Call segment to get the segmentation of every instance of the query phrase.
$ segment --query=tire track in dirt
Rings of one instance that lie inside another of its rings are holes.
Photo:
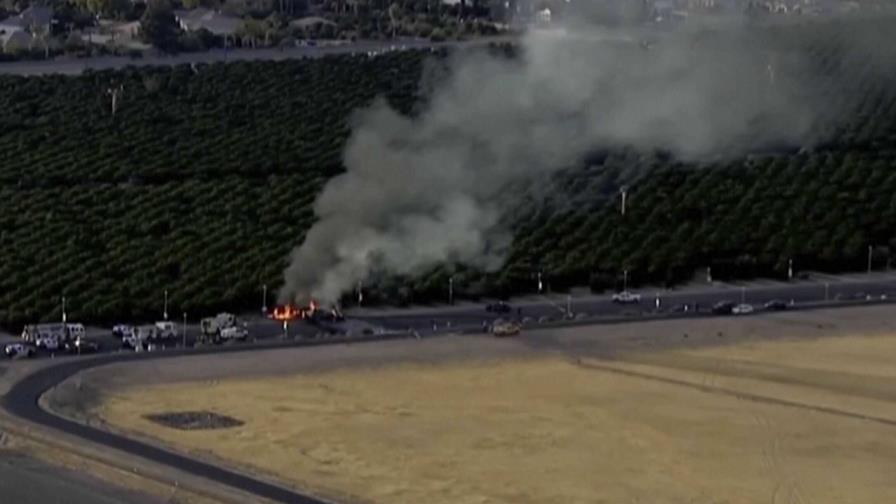
[[[848,418],[872,422],[893,427],[896,427],[896,420],[888,418],[881,417],[829,407],[804,403],[733,390],[711,385],[702,384],[674,378],[660,376],[644,372],[618,368],[610,365],[605,365],[573,358],[569,360],[573,365],[585,369],[604,372],[646,380],[689,388],[707,393],[726,396],[744,400],[787,407],[828,414]]]

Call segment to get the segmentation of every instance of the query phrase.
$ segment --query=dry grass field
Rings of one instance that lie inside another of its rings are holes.
[[[801,324],[802,315],[755,322],[743,334],[774,330],[819,333],[802,339],[769,340],[750,336],[731,341],[735,328],[717,337],[718,322],[704,322],[703,339],[727,339],[726,343],[625,350],[609,357],[560,349],[516,353],[503,357],[404,362],[315,370],[310,372],[123,387],[107,393],[95,412],[115,428],[148,436],[188,451],[220,459],[253,472],[266,474],[319,494],[343,500],[390,503],[689,503],[738,504],[879,503],[896,501],[896,337],[885,320],[870,330],[859,313],[855,327],[867,329],[862,335],[839,329],[835,337],[823,325]],[[246,424],[232,429],[194,431],[170,429],[144,419],[145,414],[202,409],[237,418]],[[674,333],[678,326],[662,325],[618,329],[639,334],[659,327]],[[538,346],[538,333],[532,333],[513,345]]]

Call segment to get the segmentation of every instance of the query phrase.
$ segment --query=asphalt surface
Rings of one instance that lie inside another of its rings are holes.
[[[354,310],[356,319],[402,331],[373,335],[350,335],[320,339],[282,339],[282,325],[274,321],[259,319],[250,322],[250,333],[260,341],[250,344],[195,348],[180,348],[141,353],[125,352],[59,360],[59,364],[43,368],[14,384],[3,398],[3,407],[10,413],[27,421],[57,430],[187,472],[194,475],[275,501],[304,504],[325,502],[276,484],[264,481],[182,455],[156,446],[92,427],[51,414],[40,407],[37,402],[43,393],[75,373],[92,367],[129,360],[142,360],[188,355],[380,340],[407,337],[414,334],[424,337],[447,332],[480,330],[482,322],[509,315],[486,312],[482,303],[469,305],[382,311]],[[641,320],[711,316],[709,309],[716,302],[726,300],[760,305],[772,299],[794,301],[791,310],[872,302],[891,302],[896,299],[896,275],[871,275],[827,282],[806,281],[794,283],[737,287],[721,286],[708,289],[690,289],[660,293],[661,311],[655,311],[655,294],[644,291],[640,305],[620,305],[612,303],[610,296],[588,296],[568,299],[568,304],[557,298],[532,299],[513,302],[511,315],[531,319],[531,325],[621,323]],[[686,304],[699,309],[686,312],[663,310],[679,304]],[[567,309],[584,317],[564,320]],[[307,331],[309,326],[293,324]]]
[[[243,49],[215,49],[207,51],[172,55],[145,55],[139,58],[120,56],[101,56],[86,58],[59,57],[49,60],[32,60],[0,63],[0,74],[7,74],[27,76],[57,74],[76,75],[88,70],[101,70],[116,69],[131,66],[170,66],[184,64],[206,64],[239,61],[257,61],[268,60],[272,61],[305,58],[314,58],[338,54],[376,54],[395,50],[428,49],[467,47],[512,40],[511,36],[479,38],[461,41],[432,42],[426,39],[416,39],[410,38],[385,41],[359,41],[335,45],[322,45],[281,48]]]
[[[20,503],[63,504],[119,504],[125,502],[129,504],[160,504],[165,501],[156,499],[115,487],[110,484],[74,471],[53,466],[23,455],[11,452],[0,452],[0,501],[11,504]]]
[[[652,289],[636,291],[641,297],[641,303],[624,305],[613,303],[611,295],[587,296],[558,296],[534,298],[509,302],[511,309],[510,313],[497,314],[486,311],[484,303],[406,310],[347,310],[347,314],[356,316],[370,323],[393,329],[410,329],[423,333],[434,332],[481,329],[483,322],[489,323],[498,318],[511,319],[531,319],[531,323],[537,326],[538,321],[551,322],[567,318],[568,310],[583,323],[595,323],[617,318],[637,320],[647,317],[669,316],[676,307],[688,306],[688,311],[675,316],[698,316],[710,314],[712,306],[721,301],[752,304],[758,309],[768,301],[777,300],[800,305],[840,301],[878,300],[883,296],[896,299],[896,275],[878,273],[870,275],[858,275],[791,282],[763,282],[740,286],[725,284],[668,291]],[[256,331],[260,335],[270,330],[260,325]],[[660,298],[660,310],[656,309],[656,297]]]
[[[264,481],[182,455],[156,446],[92,427],[54,415],[40,407],[38,401],[43,393],[75,373],[94,367],[127,360],[144,360],[185,355],[266,349],[281,347],[308,346],[330,343],[345,343],[350,341],[334,339],[330,340],[274,341],[252,345],[209,347],[194,349],[177,349],[161,352],[101,354],[95,356],[63,360],[60,364],[42,368],[13,385],[3,398],[2,405],[9,413],[32,423],[67,433],[91,442],[119,450],[240,490],[277,502],[296,504],[327,504],[324,501],[269,482]],[[362,341],[375,341],[406,337],[402,334],[390,334],[367,338]]]

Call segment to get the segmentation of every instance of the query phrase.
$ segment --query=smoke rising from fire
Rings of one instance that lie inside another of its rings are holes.
[[[319,219],[292,255],[280,301],[306,301],[310,296],[333,302],[376,271],[407,275],[442,262],[464,263],[487,269],[498,268],[510,238],[500,219],[507,207],[509,184],[528,181],[579,162],[592,149],[619,146],[648,150],[662,149],[688,161],[733,156],[774,145],[811,145],[825,105],[804,51],[781,45],[736,22],[722,27],[680,29],[645,43],[644,32],[578,26],[560,30],[530,32],[521,39],[521,56],[511,59],[481,52],[459,54],[450,59],[448,76],[436,86],[424,111],[414,118],[404,117],[381,100],[356,114],[344,155],[345,172],[327,183],[313,207]]]

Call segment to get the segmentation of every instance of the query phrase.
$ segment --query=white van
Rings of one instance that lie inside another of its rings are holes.
[[[70,340],[76,340],[81,339],[86,337],[86,330],[83,324],[77,323],[69,323],[71,324],[66,324],[67,332],[68,333],[67,338]]]

